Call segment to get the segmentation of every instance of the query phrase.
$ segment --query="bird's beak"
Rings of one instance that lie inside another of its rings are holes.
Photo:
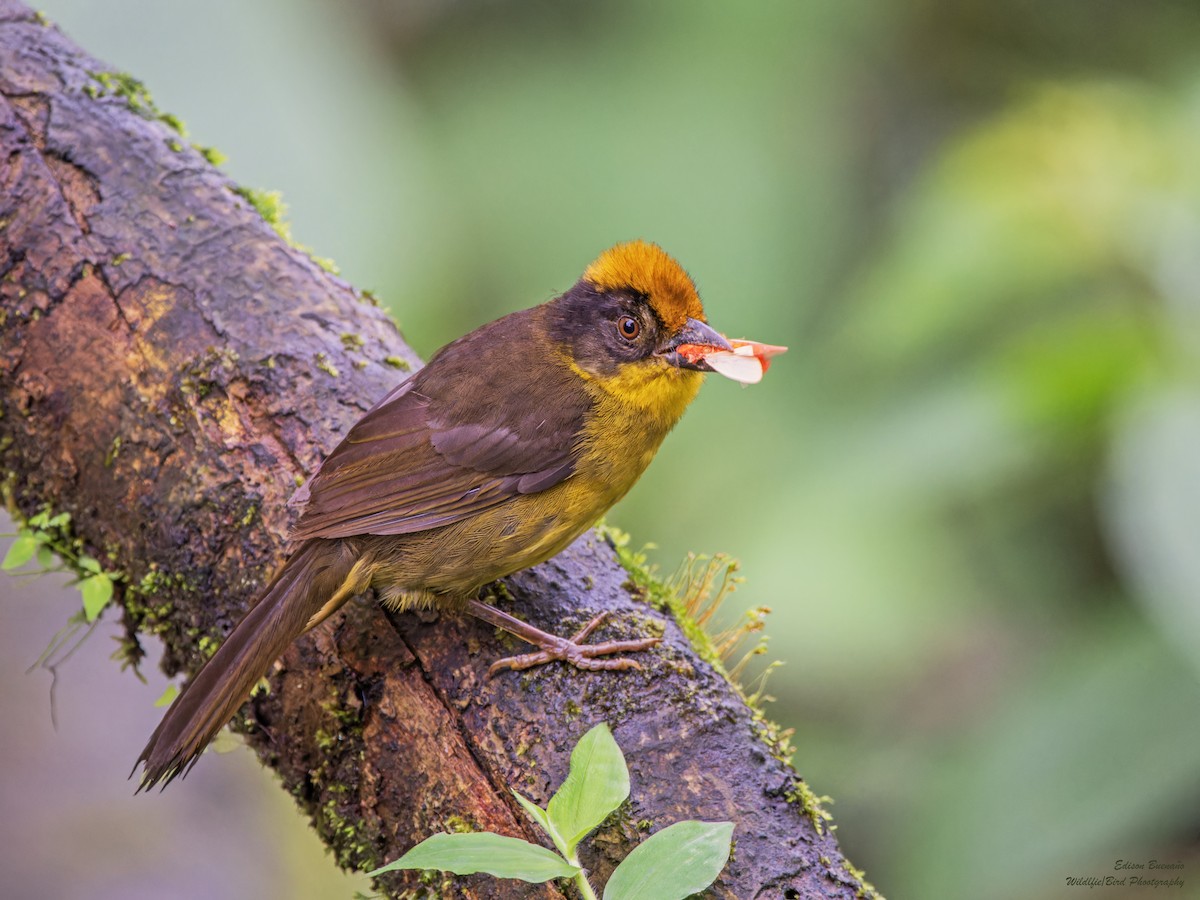
[[[702,371],[715,371],[705,361],[702,353],[694,352],[698,349],[713,351],[721,350],[732,351],[732,347],[727,339],[704,322],[689,317],[683,328],[670,337],[655,353],[673,366]],[[678,349],[685,346],[692,351],[685,354],[680,353]]]

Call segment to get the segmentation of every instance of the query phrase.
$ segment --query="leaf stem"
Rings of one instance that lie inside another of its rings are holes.
[[[586,875],[586,871],[579,862],[577,854],[573,852],[567,857],[567,861],[572,865],[579,867],[579,871],[574,878],[576,884],[584,900],[598,900],[597,896],[590,884]]]
[[[574,876],[574,880],[584,900],[599,900],[587,878],[586,872],[578,859],[577,847],[569,844],[562,836],[548,818],[543,817],[538,822],[548,834],[556,847],[568,863],[579,868],[579,872]]]

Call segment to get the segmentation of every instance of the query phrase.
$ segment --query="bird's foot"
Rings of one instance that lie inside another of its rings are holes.
[[[542,650],[497,660],[488,670],[488,678],[506,669],[517,671],[534,667],[554,661],[562,661],[584,670],[641,670],[641,665],[636,661],[622,656],[607,658],[615,654],[640,652],[655,647],[662,639],[657,637],[631,640],[616,640],[590,644],[582,643],[609,614],[604,612],[591,619],[578,633],[568,639],[544,633],[546,640],[533,642]]]
[[[662,641],[659,637],[608,641],[591,644],[582,643],[609,616],[607,611],[595,616],[570,638],[564,638],[540,630],[495,608],[476,601],[469,601],[469,609],[472,614],[540,648],[535,652],[504,658],[493,663],[488,672],[489,678],[506,669],[518,671],[556,661],[562,661],[581,669],[592,670],[637,670],[642,668],[636,660],[614,655],[638,652],[652,648]]]

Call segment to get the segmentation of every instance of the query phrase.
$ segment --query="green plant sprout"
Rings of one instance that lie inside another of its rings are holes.
[[[487,832],[436,834],[426,839],[393,862],[367,873],[370,878],[397,869],[439,870],[461,875],[480,873],[538,883],[553,879],[572,879],[585,900],[598,900],[577,857],[577,845],[630,795],[630,780],[625,760],[607,725],[601,723],[585,734],[571,753],[568,776],[544,809],[514,790],[513,794],[532,819],[548,834],[559,853],[520,839]],[[728,862],[734,825],[730,822],[682,821],[656,832],[632,851],[613,872],[603,892],[603,900],[682,900],[710,886]]]
[[[70,514],[65,512],[52,515],[47,508],[28,519],[15,535],[15,539],[0,565],[0,569],[19,575],[33,575],[73,568],[77,575],[75,583],[81,592],[84,621],[92,624],[114,595],[114,573],[105,572],[97,560],[82,553],[69,539]],[[36,559],[37,569],[18,571]]]
[[[2,535],[15,538],[0,564],[0,570],[18,577],[31,577],[52,572],[67,572],[75,574],[73,584],[80,590],[82,605],[53,637],[28,670],[40,667],[50,672],[52,677],[50,692],[51,720],[56,723],[55,689],[57,682],[57,668],[68,660],[85,641],[99,623],[100,614],[113,598],[115,582],[126,580],[123,572],[104,570],[99,561],[83,552],[83,542],[72,534],[70,513],[64,512],[54,514],[47,506],[20,525],[16,534]],[[76,642],[71,643],[82,628],[85,632]],[[12,511],[11,498],[6,495],[7,504]]]

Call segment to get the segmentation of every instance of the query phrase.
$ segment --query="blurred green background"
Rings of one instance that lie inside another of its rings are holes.
[[[1188,0],[872,4],[465,0],[156,3],[151,0],[46,0],[41,8],[95,56],[144,80],[161,106],[186,120],[192,139],[227,153],[226,170],[244,185],[283,190],[297,239],[338,262],[349,282],[378,291],[422,355],[481,322],[565,290],[605,245],[639,235],[660,242],[694,274],[713,322],[728,333],[792,347],[757,388],[712,380],[636,491],[610,516],[669,573],[688,550],[739,556],[746,580],[734,603],[770,606],[772,716],[796,730],[797,766],[817,792],[832,794],[842,848],[890,898],[1077,897],[1066,877],[1112,874],[1115,859],[1184,861],[1185,897],[1200,880],[1200,7]],[[150,705],[163,687],[117,675],[96,638],[59,672],[59,734],[48,731],[45,674],[14,680],[78,600],[5,581],[4,705],[29,709],[4,738],[1,797],[27,825],[0,853],[17,897],[348,896],[366,883],[340,876],[244,752],[214,757],[162,797],[131,799],[121,778],[159,714]],[[1111,888],[1104,898],[1144,897],[1147,890]]]

